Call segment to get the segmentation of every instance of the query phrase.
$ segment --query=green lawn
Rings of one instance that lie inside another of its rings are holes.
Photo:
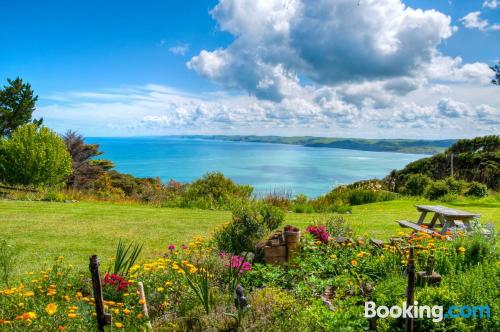
[[[0,200],[0,236],[14,245],[18,252],[16,272],[34,270],[50,264],[53,258],[62,255],[71,263],[81,269],[85,269],[89,255],[95,253],[101,256],[103,261],[108,261],[113,254],[119,238],[138,241],[144,244],[143,258],[151,257],[162,254],[170,243],[178,244],[187,243],[195,235],[209,235],[214,229],[216,225],[230,220],[231,216],[230,212],[169,208],[158,208],[142,205],[123,205],[101,202],[56,203],[44,202],[10,201]],[[360,234],[382,238],[386,238],[396,233],[400,229],[394,220],[401,219],[417,220],[418,214],[414,207],[416,201],[408,200],[390,201],[353,207],[352,215],[345,215],[353,228]],[[466,202],[450,206],[482,214],[482,223],[492,222],[498,227],[500,223],[500,202],[497,197],[486,200]],[[286,222],[303,228],[313,219],[321,216],[314,214],[302,214],[288,213]]]

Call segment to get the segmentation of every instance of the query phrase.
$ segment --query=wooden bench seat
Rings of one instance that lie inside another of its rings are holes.
[[[410,228],[411,228],[417,231],[422,231],[426,233],[431,235],[437,233],[437,232],[431,229],[425,228],[413,222],[405,220],[399,220],[401,221],[397,221],[401,227]]]

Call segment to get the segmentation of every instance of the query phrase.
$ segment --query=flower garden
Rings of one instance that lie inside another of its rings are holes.
[[[401,232],[385,243],[359,237],[337,218],[307,227],[301,236],[299,251],[287,262],[280,264],[264,264],[260,250],[235,254],[221,251],[216,241],[199,237],[180,247],[165,242],[164,255],[154,260],[135,263],[119,274],[104,271],[104,263],[101,273],[106,312],[112,315],[112,328],[128,331],[154,330],[161,331],[358,331],[366,330],[393,331],[404,330],[404,319],[385,318],[376,320],[364,318],[364,301],[374,301],[380,305],[398,305],[405,300],[406,279],[404,273],[408,258],[408,248],[414,247],[417,271],[431,269],[443,277],[439,284],[419,283],[415,292],[415,298],[420,304],[439,305],[490,305],[492,314],[490,318],[445,319],[437,324],[430,319],[415,319],[415,331],[493,331],[500,330],[498,285],[500,280],[500,265],[495,235],[486,238],[479,234],[464,234],[458,231],[442,236],[433,236],[423,233]],[[90,275],[77,267],[65,263],[63,257],[57,257],[51,268],[40,271],[25,271],[21,281],[0,291],[0,329],[10,331],[84,331],[97,329],[96,318]],[[143,282],[146,298],[142,300],[137,290],[137,282]],[[148,315],[142,310],[145,303],[148,309]]]

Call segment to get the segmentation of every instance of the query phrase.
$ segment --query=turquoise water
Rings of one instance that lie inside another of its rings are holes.
[[[241,142],[236,142],[170,137],[137,137],[133,138],[87,138],[88,143],[99,143],[105,153],[103,157],[115,162],[117,171],[132,174],[139,177],[160,177],[163,182],[172,179],[183,182],[189,182],[210,171],[220,171],[238,183],[253,185],[257,194],[264,194],[274,190],[285,191],[293,194],[302,193],[313,197],[327,192],[339,184],[346,184],[359,180],[384,177],[393,169],[401,168],[410,162],[423,157],[422,155],[385,152],[375,152],[328,148],[305,147],[293,145]]]

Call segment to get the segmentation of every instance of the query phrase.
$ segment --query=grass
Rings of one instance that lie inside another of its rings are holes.
[[[195,235],[209,236],[218,224],[229,221],[231,217],[230,212],[172,208],[159,208],[143,205],[130,205],[96,202],[61,203],[0,200],[0,237],[10,242],[17,250],[15,274],[50,266],[54,258],[61,255],[70,263],[83,270],[87,268],[88,258],[93,253],[100,255],[105,270],[109,266],[117,244],[120,238],[129,241],[133,240],[144,244],[142,258],[154,257],[166,252],[169,244],[180,244],[189,242]],[[352,207],[352,214],[345,216],[357,233],[383,239],[395,234],[400,229],[395,220],[401,219],[416,220],[419,214],[413,206],[426,201],[398,200]],[[480,213],[482,223],[493,223],[496,227],[500,226],[500,200],[497,196],[480,200],[470,200],[440,204]],[[288,213],[285,222],[304,228],[311,220],[322,217],[317,214],[304,214]]]

